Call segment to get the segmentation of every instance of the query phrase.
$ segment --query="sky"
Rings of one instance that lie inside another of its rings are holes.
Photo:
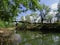
[[[50,6],[55,3],[58,3],[59,0],[41,0],[40,4],[41,3],[45,4],[49,6]]]
[[[60,0],[41,0],[41,2],[39,3],[44,4],[48,6],[52,9],[57,9],[57,5],[59,1]]]
[[[48,6],[53,10],[57,10],[57,7],[59,0],[41,0],[40,3],[40,4],[44,4]],[[27,12],[23,13],[22,11],[21,15],[20,13],[17,19],[18,20],[20,20],[21,16],[25,16],[32,13],[31,12],[29,9]],[[39,13],[38,10],[37,13]]]

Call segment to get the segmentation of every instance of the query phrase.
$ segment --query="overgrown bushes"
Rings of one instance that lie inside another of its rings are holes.
[[[12,22],[5,22],[0,20],[0,28],[12,27],[14,26]]]
[[[19,30],[30,30],[35,31],[39,31],[47,33],[51,32],[49,33],[53,32],[51,33],[55,32],[53,33],[58,32],[60,32],[60,24],[58,23],[45,23],[41,24],[23,24],[19,25],[18,23],[18,26],[16,28]]]
[[[1,21],[0,22],[0,27],[5,27],[5,22]]]

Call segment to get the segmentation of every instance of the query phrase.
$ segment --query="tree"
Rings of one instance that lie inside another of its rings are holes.
[[[17,15],[19,2],[17,1],[18,2],[14,1],[14,2],[11,0],[0,0],[0,19],[4,21],[10,21],[14,18],[13,17]]]
[[[30,16],[34,17],[33,18],[33,22],[37,22],[37,20],[39,17],[39,15],[37,13],[33,12]]]
[[[44,17],[48,12],[49,11],[49,7],[45,5],[41,5],[40,2],[39,2],[40,0],[2,0],[0,2],[2,2],[0,3],[0,11],[1,13],[0,13],[0,19],[4,21],[12,21],[14,18],[15,17],[18,16],[18,13],[20,13],[20,12],[26,12],[27,10],[29,10],[29,9],[33,11],[39,10],[40,11],[40,15],[41,15],[41,22],[43,22]],[[23,8],[20,6],[23,5],[26,8],[26,10],[21,10]],[[44,15],[44,16],[43,15]]]
[[[58,7],[58,12],[60,12],[60,0],[59,0]]]
[[[21,21],[26,21],[32,23],[36,22],[38,19],[39,15],[37,13],[33,12],[29,15],[23,16],[21,17]]]
[[[21,19],[21,21],[26,21],[26,20],[25,16],[22,16]]]
[[[30,17],[30,15],[26,15],[25,17],[27,22],[31,22]]]
[[[51,15],[46,15],[46,17],[45,17],[47,20],[48,22],[49,20],[50,24],[53,17],[52,13]]]
[[[41,7],[38,0],[0,0],[0,19],[4,21],[11,21],[16,16],[18,15],[18,11],[23,12],[20,10],[21,8],[20,4],[22,4],[23,6],[26,7],[26,10],[30,9],[35,10],[36,8],[41,9]],[[20,9],[19,8],[20,8]]]
[[[57,9],[58,13],[56,14],[57,20],[58,23],[60,19],[60,2],[59,0],[58,7],[58,11]]]
[[[42,24],[45,17],[48,13],[50,10],[51,9],[47,6],[43,4],[42,6],[42,10],[40,10],[41,22]]]
[[[35,0],[30,0],[29,3],[29,7],[28,5],[29,9],[30,9],[35,11],[36,9],[40,11],[41,21],[42,24],[43,22],[43,20],[45,16],[50,10],[51,9],[47,6],[43,4],[44,5],[40,5],[38,0],[33,1]],[[44,13],[44,11],[45,11],[45,12]]]

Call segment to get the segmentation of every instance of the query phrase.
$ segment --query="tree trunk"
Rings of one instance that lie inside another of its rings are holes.
[[[50,18],[50,22],[51,24],[51,20]]]
[[[43,18],[41,16],[41,23],[43,23]]]

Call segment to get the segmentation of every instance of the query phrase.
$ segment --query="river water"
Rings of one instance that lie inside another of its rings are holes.
[[[43,34],[39,32],[26,31],[20,31],[17,33],[19,33],[21,37],[21,41],[20,45],[60,45],[60,34],[56,33],[52,33],[51,35],[51,33],[47,34]]]

